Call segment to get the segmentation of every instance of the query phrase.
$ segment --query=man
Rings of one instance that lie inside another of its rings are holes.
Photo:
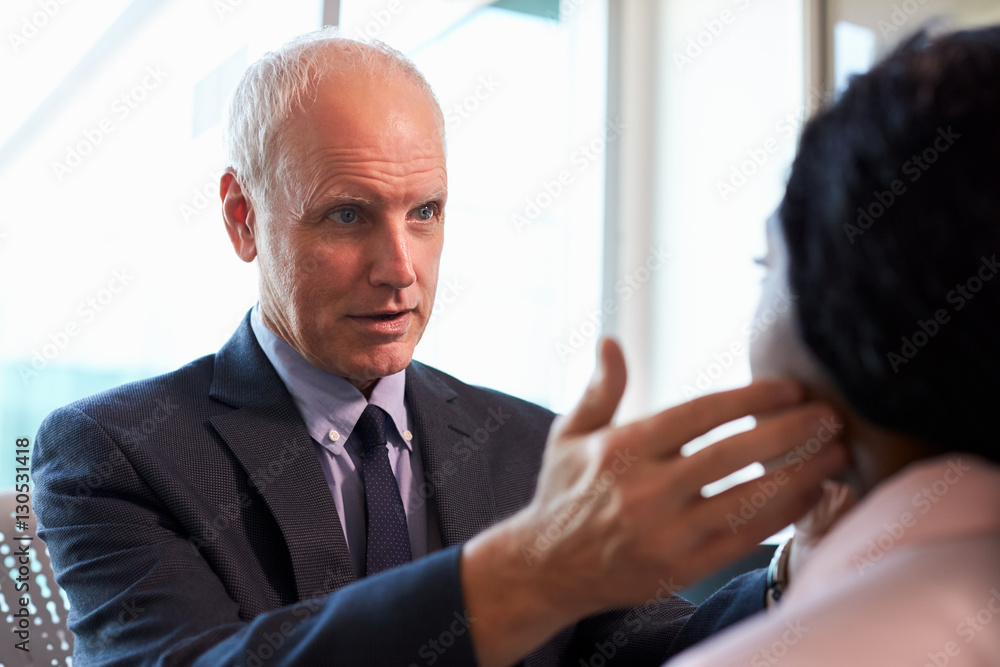
[[[712,396],[618,429],[609,426],[625,386],[624,357],[612,341],[602,344],[598,373],[577,408],[551,429],[552,413],[512,397],[468,385],[410,359],[431,312],[442,245],[447,186],[442,114],[426,82],[404,57],[382,45],[365,45],[324,32],[303,37],[252,66],[235,94],[230,122],[230,164],[220,188],[227,231],[241,260],[259,262],[261,300],[221,351],[159,378],[123,387],[55,411],[41,427],[33,460],[39,523],[72,608],[69,624],[76,636],[76,664],[404,664],[552,664],[615,660],[622,664],[651,664],[764,605],[760,573],[736,582],[699,610],[673,595],[673,587],[707,574],[802,514],[817,497],[819,481],[843,463],[842,449],[828,446],[785,482],[750,524],[734,532],[726,518],[739,509],[746,488],[702,499],[700,487],[754,461],[776,459],[809,437],[832,412],[822,405],[802,405],[797,385],[776,381]],[[750,413],[767,417],[759,427],[685,459],[681,445],[717,426]]]

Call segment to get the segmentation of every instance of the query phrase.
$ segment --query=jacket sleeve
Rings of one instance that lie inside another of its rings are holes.
[[[686,622],[671,644],[667,657],[671,657],[731,625],[765,609],[766,577],[766,569],[758,569],[746,573],[735,578],[702,603]]]
[[[656,596],[642,605],[608,612],[582,620],[576,626],[561,664],[567,667],[586,665],[656,666],[691,646],[764,608],[766,570],[761,569],[744,574],[734,579],[697,607],[678,595],[663,594],[671,590],[664,581]]]
[[[57,410],[41,425],[33,451],[34,505],[39,525],[39,536],[48,545],[58,584],[66,591],[71,607],[68,624],[75,636],[74,663],[81,667],[95,665],[190,665],[199,667],[320,664],[379,665],[467,665],[475,663],[459,578],[459,547],[448,549],[412,563],[351,584],[325,597],[299,602],[245,620],[239,617],[239,608],[220,580],[100,424],[73,407]]]

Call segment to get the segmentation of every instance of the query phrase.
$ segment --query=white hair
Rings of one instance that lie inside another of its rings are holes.
[[[424,90],[436,109],[443,142],[444,138],[444,119],[437,99],[429,84],[410,59],[400,52],[378,40],[345,36],[338,27],[328,27],[293,38],[276,50],[265,54],[248,68],[234,92],[230,102],[225,133],[228,167],[235,172],[237,180],[258,206],[262,200],[272,201],[277,165],[274,153],[276,140],[284,123],[295,114],[303,110],[307,102],[315,100],[320,81],[333,73],[347,70],[377,78],[382,78],[401,73]]]

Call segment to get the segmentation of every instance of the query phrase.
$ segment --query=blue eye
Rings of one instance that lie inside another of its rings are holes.
[[[345,208],[332,211],[328,216],[328,217],[338,222],[345,224],[351,224],[357,221],[358,216],[356,210],[352,208]]]
[[[417,219],[424,221],[430,220],[434,217],[436,213],[436,208],[432,205],[425,205],[416,209],[416,215]]]

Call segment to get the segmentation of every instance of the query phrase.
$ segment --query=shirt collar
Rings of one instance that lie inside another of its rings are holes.
[[[335,454],[340,455],[365,407],[370,403],[382,408],[389,416],[400,437],[392,439],[413,451],[409,437],[407,414],[404,400],[405,386],[405,369],[380,379],[373,389],[370,400],[366,400],[362,393],[346,379],[323,370],[313,365],[289,344],[265,326],[260,315],[258,302],[251,311],[251,327],[259,344],[289,392],[312,438]]]
[[[786,598],[828,594],[830,582],[850,579],[851,575],[862,576],[889,551],[913,545],[963,539],[996,532],[1000,529],[1000,466],[973,455],[956,452],[913,463],[876,487],[831,528],[790,586]]]

